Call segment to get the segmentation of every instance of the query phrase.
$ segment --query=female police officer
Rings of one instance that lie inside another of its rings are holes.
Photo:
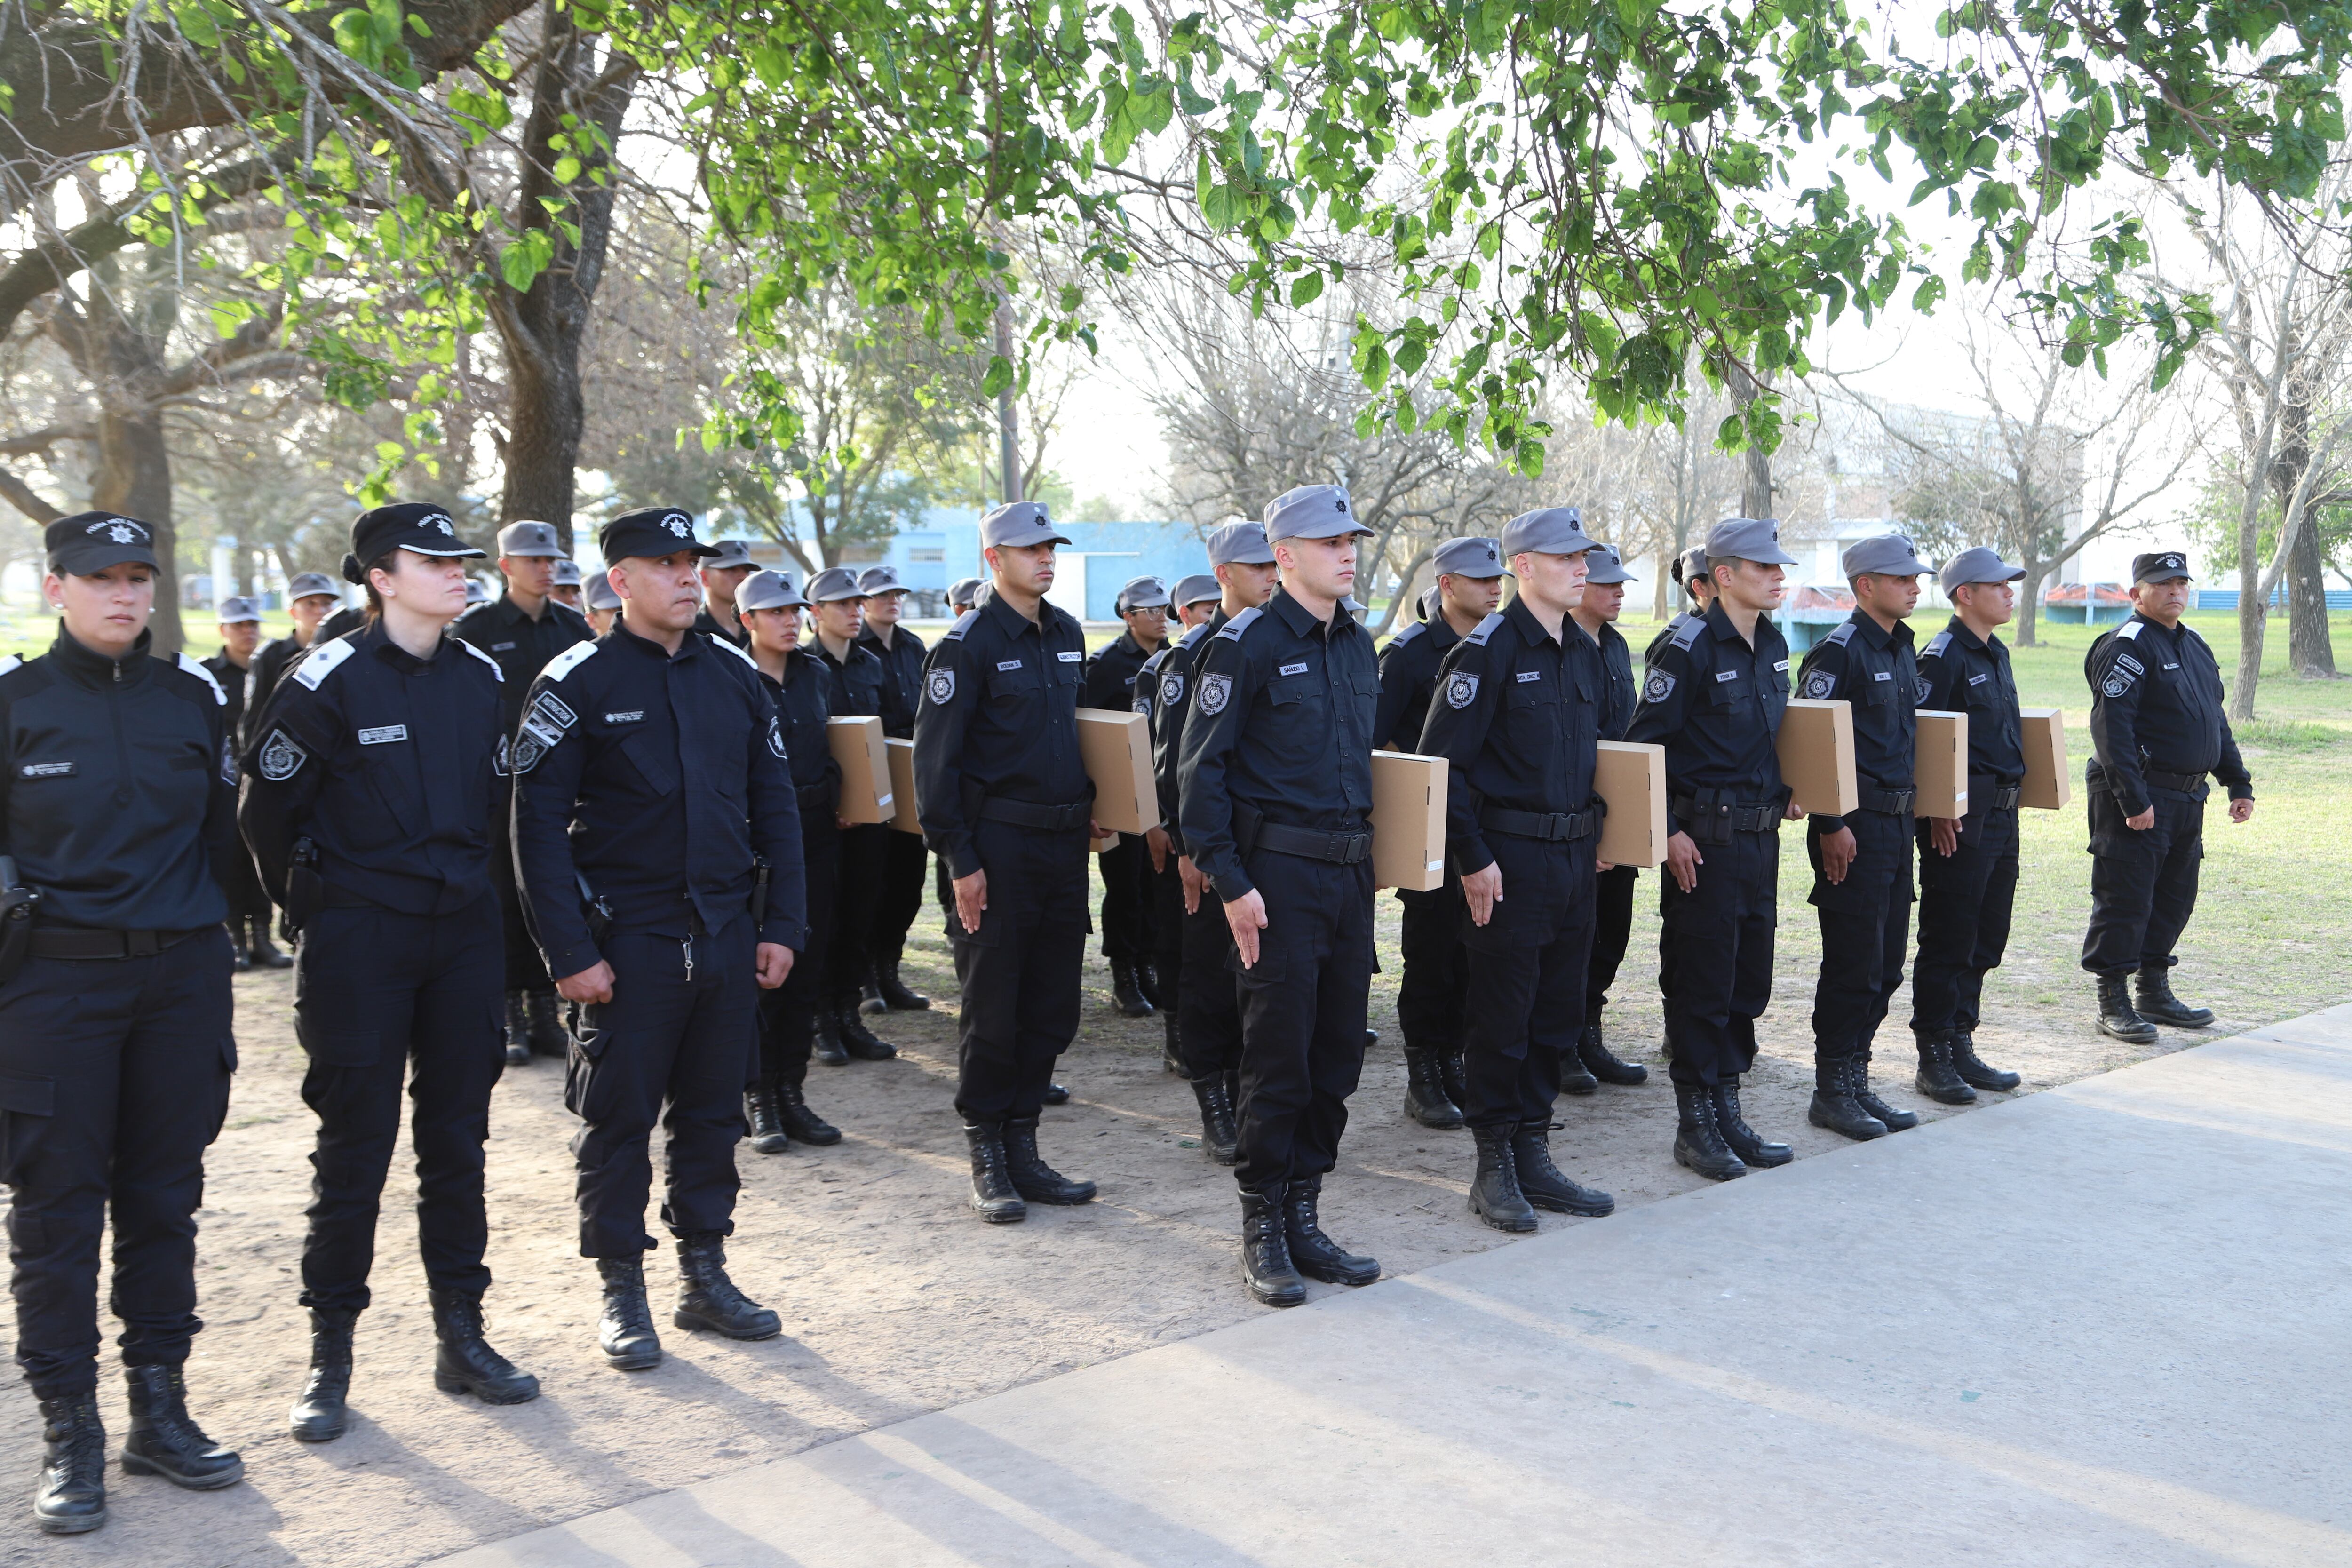
[[[0,1176],[14,1191],[9,1224],[19,1364],[41,1405],[47,1454],[33,1514],[43,1531],[73,1534],[105,1522],[104,1437],[97,1404],[99,1243],[110,1209],[114,1227],[112,1309],[120,1321],[131,1417],[122,1466],[199,1490],[230,1486],[243,1476],[239,1456],[215,1446],[187,1415],[181,1371],[198,1329],[193,1263],[205,1151],[223,1124],[235,1058],[226,900],[217,879],[237,849],[222,691],[196,660],[149,655],[156,563],[148,525],[107,512],[85,512],[47,524],[45,595],[62,620],[50,651],[27,662],[0,658],[0,857],[5,936],[0,939]]]
[[[436,1386],[504,1405],[535,1398],[539,1386],[484,1342],[480,1300],[487,1288],[484,1153],[489,1095],[504,1067],[502,919],[489,865],[494,775],[505,770],[498,664],[443,629],[466,608],[466,560],[483,554],[457,539],[446,512],[427,504],[400,503],[368,510],[355,521],[343,574],[366,585],[370,614],[359,632],[318,645],[285,679],[246,758],[242,825],[269,890],[300,931],[296,989],[297,1034],[309,1059],[301,1093],[320,1119],[300,1298],[312,1320],[312,1370],[289,1420],[295,1438],[328,1442],[345,1431],[354,1320],[366,1307],[379,1203],[399,1127],[403,1082],[413,1058],[413,1137],[420,1177],[418,1231],[436,1338]]]

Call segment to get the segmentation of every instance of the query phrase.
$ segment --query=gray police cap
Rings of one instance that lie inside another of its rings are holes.
[[[1625,569],[1616,546],[1600,542],[1587,554],[1588,584],[1604,585],[1639,580]]]
[[[1353,514],[1346,489],[1337,485],[1320,484],[1296,487],[1266,503],[1264,526],[1269,542],[1289,539],[1325,539],[1370,533]]]
[[[1460,575],[1478,579],[1491,579],[1506,574],[1499,542],[1488,537],[1465,536],[1449,539],[1442,542],[1433,553],[1432,560],[1436,574]]]
[[[1511,520],[1502,531],[1501,551],[1505,559],[1525,552],[1567,555],[1580,554],[1596,547],[1598,542],[1583,532],[1580,510],[1572,506],[1542,509],[1524,513]]]
[[[1710,531],[1703,550],[1707,563],[1738,559],[1765,564],[1795,564],[1797,560],[1780,546],[1778,520],[1765,519],[1731,519],[1719,522]]]
[[[580,586],[583,581],[583,572],[576,561],[567,557],[557,560],[553,580],[556,586]]]
[[[747,578],[738,589],[735,602],[738,612],[803,607],[809,603],[797,590],[789,574],[774,570],[762,570]]]
[[[749,542],[740,539],[724,539],[711,542],[715,552],[698,563],[705,569],[740,568],[754,564],[751,559]]]
[[[1071,542],[1054,528],[1047,507],[1042,502],[1022,501],[1005,503],[988,512],[981,521],[981,537],[983,547],[1007,546],[1019,548],[1050,542],[1066,545]]]
[[[1117,613],[1123,616],[1133,610],[1166,606],[1171,602],[1167,587],[1159,577],[1147,575],[1131,580],[1124,585],[1117,596],[1115,606]]]
[[[1933,571],[1932,566],[1917,558],[1912,540],[1899,532],[1863,539],[1842,553],[1842,570],[1848,579],[1864,574],[1897,576],[1916,575]]]
[[[253,598],[243,596],[227,596],[220,602],[217,618],[217,624],[226,625],[259,621],[260,615]]]
[[[519,521],[501,529],[497,535],[498,554],[504,557],[561,557],[566,553],[562,546],[557,530],[550,523],[535,521]]]
[[[1207,541],[1208,556],[1212,566],[1228,563],[1273,564],[1275,559],[1264,524],[1254,521],[1239,521],[1220,526],[1213,531]]]
[[[1681,560],[1683,580],[1686,586],[1694,582],[1705,583],[1708,580],[1709,565],[1704,544],[1692,546],[1683,553]]]
[[[811,603],[820,604],[864,596],[856,574],[843,567],[831,567],[818,573],[808,581],[807,596]]]
[[[608,572],[601,570],[587,577],[583,584],[583,600],[588,609],[599,611],[617,611],[622,605],[621,597],[612,585]]]
[[[1223,589],[1213,574],[1192,574],[1179,580],[1171,595],[1171,603],[1180,609],[1205,601],[1221,600]]]
[[[334,582],[322,573],[306,571],[294,574],[289,582],[288,595],[289,600],[319,595],[327,595],[340,599],[342,592]]]
[[[947,591],[950,606],[960,605],[968,606],[972,603],[982,581],[977,577],[968,577],[958,581]]]
[[[877,596],[887,593],[910,591],[899,581],[895,567],[885,564],[867,569],[859,576],[859,589],[864,596]]]
[[[2026,574],[2024,567],[2002,562],[1995,550],[1988,547],[1971,547],[1958,553],[1946,563],[1939,574],[1940,584],[1948,597],[1956,587],[1976,584],[2017,581]]]
[[[491,595],[487,586],[477,577],[468,576],[467,580],[467,602],[468,605],[488,603]]]

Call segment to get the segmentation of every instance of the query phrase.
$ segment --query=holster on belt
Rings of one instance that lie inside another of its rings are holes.
[[[37,892],[24,885],[13,857],[0,856],[0,984],[13,979],[29,955],[34,924],[40,900]]]
[[[575,880],[582,899],[583,919],[591,939],[600,950],[605,948],[614,922],[614,916],[610,905],[593,892],[583,875],[575,869]]]
[[[320,858],[315,843],[305,837],[295,842],[288,872],[288,899],[284,913],[286,927],[298,936],[311,917],[326,905],[326,887],[319,870]]]

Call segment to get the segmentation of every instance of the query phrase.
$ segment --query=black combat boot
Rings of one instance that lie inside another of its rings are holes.
[[[1043,1095],[1043,1102],[1048,1106],[1058,1106],[1067,1103],[1070,1098],[1070,1092],[1067,1088],[1056,1082],[1050,1082]]]
[[[239,916],[224,923],[232,940],[232,972],[236,973],[248,973],[253,967],[248,944],[249,921]]]
[[[625,1258],[596,1260],[603,1289],[603,1303],[598,1327],[599,1346],[610,1364],[620,1370],[644,1370],[658,1364],[664,1354],[650,1316],[644,1277],[642,1253]]]
[[[2136,1011],[2129,998],[2125,973],[2119,972],[2097,975],[2098,1031],[2130,1044],[2153,1044],[2158,1039],[2158,1029]]]
[[[842,1132],[807,1106],[803,1085],[780,1083],[774,1088],[775,1106],[781,1127],[791,1141],[815,1146],[828,1146],[841,1142]]]
[[[1252,1296],[1263,1304],[1279,1308],[1300,1305],[1307,1300],[1303,1281],[1289,1254],[1285,1214],[1286,1193],[1286,1184],[1276,1182],[1257,1191],[1244,1189],[1239,1194],[1243,1215],[1242,1261],[1244,1279]]]
[[[2016,1089],[2022,1080],[2017,1072],[1994,1068],[1983,1062],[1975,1052],[1971,1029],[1955,1029],[1950,1037],[1952,1064],[1958,1076],[1974,1089],[1994,1092],[2007,1092]]]
[[[880,1016],[889,1011],[887,1003],[882,996],[870,968],[868,975],[860,984],[856,1011],[862,1016]]]
[[[989,1223],[1015,1223],[1025,1219],[1026,1205],[1012,1181],[1002,1123],[969,1123],[964,1126],[971,1163],[971,1206]]]
[[[848,1058],[841,1037],[834,1009],[829,1005],[820,1004],[814,1008],[814,1038],[812,1049],[814,1059],[824,1065],[837,1067],[845,1065]]]
[[[2202,1028],[2214,1024],[2215,1015],[2210,1009],[2190,1006],[2178,999],[2168,984],[2168,966],[2141,968],[2135,980],[2135,1010],[2143,1020],[2182,1027]]]
[[[1181,1050],[1178,1014],[1172,1009],[1162,1009],[1163,1026],[1163,1071],[1180,1077],[1189,1077]]]
[[[914,992],[903,983],[900,975],[901,952],[895,948],[877,955],[875,966],[876,988],[882,1002],[890,1011],[912,1011],[928,1010],[932,1005],[928,997]]]
[[[1223,1075],[1213,1072],[1191,1082],[1202,1114],[1203,1152],[1215,1163],[1230,1167],[1236,1163],[1238,1136],[1234,1107],[1226,1093]]]
[[[751,1146],[756,1152],[771,1154],[785,1152],[789,1145],[789,1136],[782,1121],[775,1090],[764,1076],[745,1094],[744,1102]]]
[[[1074,1205],[1092,1201],[1097,1194],[1097,1184],[1091,1180],[1066,1178],[1045,1163],[1036,1149],[1037,1121],[1036,1117],[1008,1119],[1003,1128],[1008,1173],[1016,1192],[1027,1202],[1054,1205]]]
[[[311,1363],[302,1394],[289,1413],[289,1432],[296,1440],[312,1443],[331,1441],[345,1434],[348,1423],[347,1403],[353,1362],[354,1312],[311,1309]]]
[[[1817,1052],[1815,1089],[1807,1112],[1811,1125],[1829,1130],[1856,1141],[1870,1141],[1887,1134],[1887,1125],[1861,1107],[1853,1099],[1846,1058],[1826,1056]]]
[[[1604,1041],[1601,1025],[1597,1021],[1586,1024],[1578,1039],[1577,1053],[1586,1069],[1602,1082],[1621,1086],[1634,1086],[1646,1082],[1649,1071],[1645,1066],[1623,1061],[1609,1049]]]
[[[1459,1129],[1463,1124],[1463,1114],[1445,1089],[1442,1052],[1406,1047],[1403,1052],[1408,1076],[1404,1104],[1408,1117],[1423,1126],[1441,1130]]]
[[[845,999],[833,1012],[842,1047],[849,1055],[866,1061],[889,1060],[898,1054],[895,1047],[875,1036],[863,1021],[852,1001]]]
[[[1954,1068],[1951,1031],[1942,1030],[1916,1035],[1919,1066],[1914,1083],[1917,1091],[1941,1103],[1956,1105],[1974,1103],[1977,1092],[1961,1079]]]
[[[726,1270],[723,1237],[716,1232],[679,1237],[677,1243],[680,1276],[679,1293],[672,1322],[687,1330],[708,1330],[736,1341],[758,1341],[774,1337],[782,1331],[779,1314],[750,1300],[735,1286]]]
[[[1326,1283],[1360,1287],[1374,1282],[1381,1276],[1381,1266],[1375,1258],[1345,1251],[1320,1228],[1318,1209],[1322,1175],[1295,1179],[1287,1187],[1284,1205],[1286,1242],[1296,1273]]]
[[[1128,1017],[1140,1017],[1149,1016],[1156,1010],[1150,1002],[1143,996],[1138,984],[1135,966],[1131,962],[1121,959],[1111,959],[1109,963],[1115,1005],[1119,1013]]]
[[[1549,1121],[1521,1123],[1511,1135],[1511,1153],[1520,1193],[1534,1208],[1590,1217],[1605,1216],[1614,1211],[1613,1195],[1580,1184],[1559,1170],[1549,1148]]]
[[[1516,1172],[1512,1143],[1517,1129],[1511,1126],[1472,1129],[1476,1149],[1476,1164],[1467,1206],[1490,1227],[1507,1232],[1528,1232],[1538,1228],[1536,1212],[1520,1189]]]
[[[269,918],[265,915],[251,918],[249,923],[251,935],[247,948],[251,968],[262,970],[282,970],[293,967],[295,960],[274,947],[269,933]]]
[[[1596,1093],[1600,1084],[1599,1078],[1582,1064],[1580,1050],[1572,1049],[1560,1053],[1559,1063],[1560,1093],[1585,1096]]]
[[[1709,1180],[1725,1181],[1747,1175],[1748,1167],[1729,1149],[1717,1127],[1711,1090],[1706,1087],[1678,1083],[1675,1084],[1678,1112],[1678,1129],[1673,1150],[1675,1161]]]
[[[557,993],[549,990],[529,992],[527,999],[529,1045],[535,1054],[560,1058],[567,1054],[569,1038],[559,1014]]]
[[[1165,1012],[1172,1007],[1175,999],[1169,991],[1157,962],[1152,957],[1137,960],[1135,967],[1138,985],[1143,996],[1154,1008]]]
[[[38,1529],[46,1534],[73,1534],[96,1530],[106,1522],[104,1431],[95,1392],[39,1402],[46,1450],[40,1482],[32,1510]]]
[[[130,1426],[120,1458],[124,1471],[136,1475],[157,1475],[186,1489],[213,1490],[236,1484],[244,1477],[241,1457],[216,1444],[200,1429],[187,1412],[182,1364],[128,1367],[125,1373],[129,1392]]]
[[[1790,1163],[1795,1158],[1793,1148],[1786,1143],[1767,1142],[1745,1121],[1738,1076],[1719,1079],[1709,1091],[1714,1127],[1725,1144],[1744,1166],[1770,1169]]]
[[[1467,1100],[1466,1068],[1462,1050],[1457,1047],[1438,1052],[1441,1086],[1446,1100],[1457,1109]]]
[[[1895,1108],[1882,1099],[1871,1089],[1869,1079],[1869,1056],[1865,1054],[1850,1059],[1847,1079],[1849,1090],[1856,1103],[1864,1111],[1878,1120],[1891,1131],[1907,1130],[1917,1125],[1920,1119],[1916,1113]]]
[[[469,1393],[485,1404],[498,1405],[517,1405],[538,1398],[541,1384],[535,1376],[520,1371],[486,1342],[480,1296],[470,1292],[433,1290],[427,1292],[437,1342],[433,1377],[436,1387],[445,1393]]]
[[[531,1058],[529,1037],[530,1028],[527,998],[523,992],[510,991],[506,994],[506,1059],[509,1066],[527,1065]]]

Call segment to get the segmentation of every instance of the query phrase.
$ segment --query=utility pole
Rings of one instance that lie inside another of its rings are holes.
[[[1013,385],[1011,381],[997,394],[997,407],[1000,428],[1000,458],[1003,502],[1025,500],[1018,429],[1018,416],[1013,398]],[[994,321],[995,353],[1009,365],[1013,363],[1013,324],[1009,299],[1001,289]]]

